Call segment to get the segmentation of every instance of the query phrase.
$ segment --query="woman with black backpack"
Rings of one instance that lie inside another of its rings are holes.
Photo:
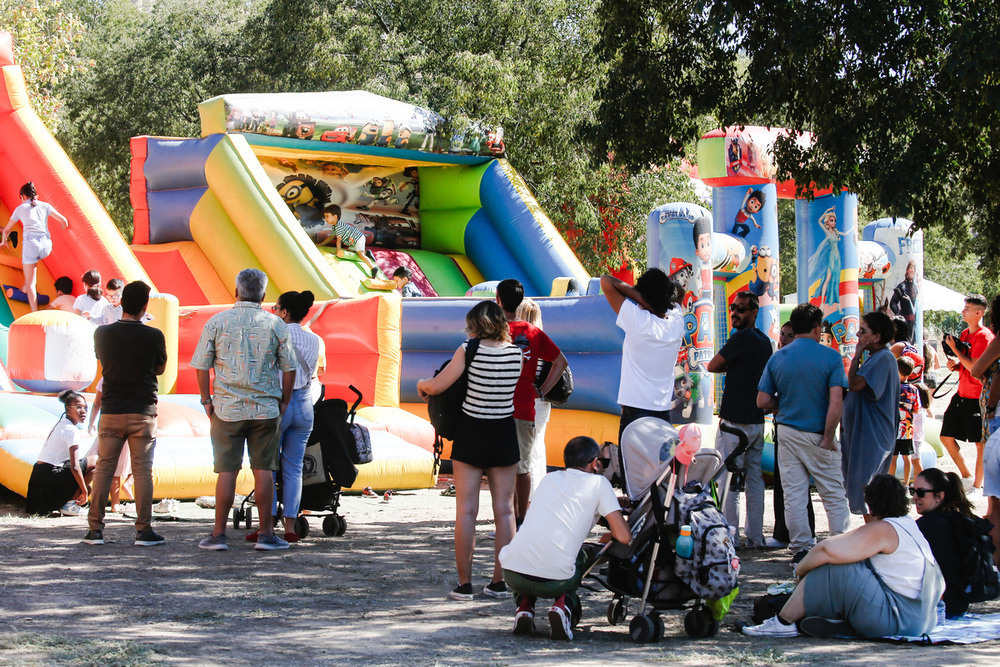
[[[988,534],[992,524],[974,514],[972,505],[965,495],[960,477],[954,472],[946,473],[937,468],[930,468],[918,474],[910,491],[914,498],[914,506],[920,517],[916,524],[927,541],[942,571],[946,586],[943,597],[947,618],[958,618],[967,612],[970,602],[991,599],[997,595],[984,591],[985,581],[977,582],[975,559],[979,557],[982,547],[977,543],[982,542],[981,537]],[[989,553],[987,566],[992,564],[991,543],[987,540],[983,544]]]
[[[473,555],[482,476],[487,476],[496,526],[495,555],[512,540],[515,529],[513,503],[516,469],[520,456],[513,414],[513,397],[523,361],[521,350],[511,343],[509,328],[503,310],[495,301],[481,301],[466,314],[466,331],[471,339],[459,346],[450,362],[433,378],[419,380],[416,386],[423,401],[442,393],[467,374],[467,384],[451,452],[457,505],[456,511],[455,550],[459,586],[449,593],[450,599],[470,601],[475,597],[471,583]],[[487,597],[502,598],[510,595],[502,576],[502,568],[495,556],[492,580],[482,591]]]

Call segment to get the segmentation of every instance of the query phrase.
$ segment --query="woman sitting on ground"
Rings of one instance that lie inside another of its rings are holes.
[[[813,548],[794,568],[799,584],[780,612],[759,625],[743,627],[743,633],[752,636],[791,637],[798,636],[797,622],[805,634],[822,637],[857,634],[868,638],[899,635],[920,636],[932,630],[937,621],[936,606],[944,590],[944,580],[928,543],[908,513],[906,490],[895,477],[883,474],[874,477],[864,490],[865,501],[874,520],[850,532],[826,539]]]
[[[991,524],[973,513],[973,506],[965,495],[960,477],[954,472],[943,473],[939,468],[931,468],[921,472],[915,479],[911,492],[914,496],[914,506],[920,517],[916,522],[918,527],[928,542],[943,574],[946,586],[943,598],[946,606],[946,615],[950,618],[960,617],[968,611],[969,603],[963,598],[967,577],[964,566],[964,549],[970,548],[969,539],[975,531],[981,534],[987,532]]]
[[[455,551],[459,586],[449,593],[450,599],[470,601],[475,598],[471,583],[475,535],[482,476],[487,477],[496,528],[493,579],[483,590],[485,595],[496,598],[509,597],[498,557],[500,550],[509,543],[515,531],[513,502],[516,471],[520,455],[513,415],[513,395],[521,371],[522,357],[521,350],[511,343],[509,329],[502,308],[494,301],[482,301],[466,314],[466,330],[469,336],[480,341],[468,370],[468,384],[457,434],[453,442],[452,455],[456,501]],[[468,343],[463,343],[445,368],[433,378],[420,380],[416,385],[422,400],[446,391],[462,374],[466,367],[466,351]]]
[[[83,424],[87,415],[87,404],[85,398],[75,391],[65,390],[57,396],[65,407],[65,412],[49,434],[32,470],[27,489],[27,513],[32,514],[47,514],[57,510],[67,516],[75,516],[81,513],[80,507],[87,502],[90,482],[97,460],[97,455],[78,459],[80,439],[83,434]]]

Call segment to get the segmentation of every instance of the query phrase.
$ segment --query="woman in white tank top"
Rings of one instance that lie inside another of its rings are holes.
[[[908,513],[909,504],[904,487],[893,475],[877,475],[864,489],[865,501],[874,520],[852,531],[822,541],[794,567],[800,583],[779,614],[758,625],[743,627],[744,634],[755,636],[790,637],[799,635],[796,622],[806,634],[824,637],[856,634],[868,637],[899,635],[920,636],[930,631],[937,622],[936,607],[944,591],[944,581],[929,545]]]

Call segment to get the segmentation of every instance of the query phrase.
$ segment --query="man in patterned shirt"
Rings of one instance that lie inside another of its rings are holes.
[[[217,474],[215,523],[212,536],[201,541],[198,547],[210,550],[226,550],[226,526],[235,495],[237,476],[242,466],[244,447],[248,450],[255,483],[255,497],[260,526],[256,550],[288,549],[288,542],[275,536],[272,525],[273,471],[278,468],[280,416],[288,406],[295,381],[295,361],[286,324],[279,318],[261,308],[268,279],[262,271],[253,268],[241,270],[236,279],[236,303],[234,308],[213,315],[206,323],[190,365],[196,369],[201,401],[211,421],[211,437],[215,454],[215,470]],[[210,371],[215,371],[213,398],[210,383]]]

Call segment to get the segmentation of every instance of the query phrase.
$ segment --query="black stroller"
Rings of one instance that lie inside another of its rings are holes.
[[[615,626],[628,618],[630,597],[639,599],[638,609],[630,624],[630,638],[639,643],[660,641],[664,631],[660,611],[689,609],[684,622],[686,633],[693,638],[715,636],[720,625],[704,601],[676,571],[681,564],[672,547],[688,509],[693,507],[714,512],[711,529],[716,530],[715,539],[724,543],[735,560],[735,551],[729,536],[729,528],[718,509],[723,508],[730,481],[739,489],[746,471],[737,468],[736,460],[748,447],[746,434],[720,423],[720,429],[738,436],[740,444],[724,462],[716,449],[704,448],[697,452],[690,464],[681,466],[671,455],[679,440],[677,430],[666,421],[649,417],[638,420],[625,429],[618,452],[612,452],[612,466],[632,504],[628,519],[633,538],[629,545],[611,542],[595,555],[586,575],[614,594],[607,611],[608,622]],[[729,568],[729,563],[710,563],[705,560],[698,569],[698,575],[707,577],[707,570],[718,565]]]
[[[341,399],[318,400],[314,407],[314,425],[307,444],[303,464],[303,483],[300,508],[312,516],[323,517],[322,529],[326,536],[341,536],[346,532],[347,522],[338,512],[342,488],[353,486],[358,474],[356,464],[370,463],[373,459],[368,428],[354,423],[357,408],[362,399],[362,393],[351,384],[350,389],[358,397],[349,409],[347,402]],[[252,520],[253,491],[233,511],[233,526],[251,528]],[[297,535],[306,538],[310,529],[306,513],[296,518],[294,528]],[[280,501],[273,521],[278,522],[283,515]],[[280,499],[281,477],[279,470],[276,474],[278,493]]]

